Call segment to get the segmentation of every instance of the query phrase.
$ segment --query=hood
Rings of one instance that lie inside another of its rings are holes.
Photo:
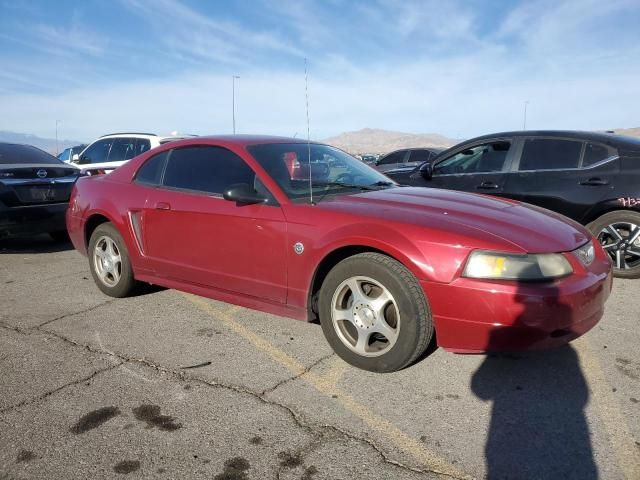
[[[491,238],[509,249],[530,253],[547,253],[572,251],[586,243],[591,237],[588,231],[573,221],[556,213],[540,208],[510,200],[470,193],[438,189],[414,187],[399,187],[353,195],[336,196],[318,203],[318,207],[396,223],[413,225],[469,238],[480,237],[484,240]]]

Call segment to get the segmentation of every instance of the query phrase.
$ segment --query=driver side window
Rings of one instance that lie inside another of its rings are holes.
[[[495,141],[489,143],[478,145],[472,147],[461,151],[437,163],[434,167],[434,175],[456,174],[477,173],[499,172],[504,170],[508,153],[511,147],[511,143],[507,141]]]

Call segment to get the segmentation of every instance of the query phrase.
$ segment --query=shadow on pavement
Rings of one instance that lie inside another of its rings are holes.
[[[488,355],[473,376],[471,383],[472,390],[479,398],[493,402],[490,424],[485,448],[487,479],[572,479],[589,480],[598,478],[591,445],[590,434],[584,411],[589,397],[589,390],[579,364],[577,352],[569,345],[553,350],[516,355]],[[516,295],[517,301],[525,306],[516,323],[520,325],[530,324],[535,315],[539,315],[541,298],[533,298],[523,293]],[[565,317],[571,314],[571,307],[555,302],[555,314]],[[493,341],[504,342],[503,330],[496,330],[489,340],[489,346]]]
[[[29,254],[34,253],[53,253],[71,250],[74,248],[71,242],[68,240],[61,241],[52,239],[48,234],[41,235],[18,237],[0,238],[0,254],[25,253]]]

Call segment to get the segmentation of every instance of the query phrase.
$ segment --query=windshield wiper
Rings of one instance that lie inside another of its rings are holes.
[[[343,182],[324,182],[320,183],[315,183],[312,185],[321,187],[325,186],[329,187],[334,186],[341,187],[358,189],[367,191],[376,190],[378,189],[375,184],[371,185],[372,186],[366,185],[360,185]]]
[[[389,181],[379,181],[368,185],[361,185],[344,182],[330,182],[314,183],[314,186],[334,186],[357,189],[365,191],[373,191],[378,190],[382,187],[394,186],[394,183]]]
[[[369,185],[372,187],[384,187],[393,186],[397,185],[393,182],[389,181],[378,181]]]

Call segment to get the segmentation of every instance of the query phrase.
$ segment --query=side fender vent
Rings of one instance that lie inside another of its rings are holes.
[[[141,254],[145,255],[141,224],[141,219],[142,211],[129,211],[129,217],[131,226],[137,246]]]

